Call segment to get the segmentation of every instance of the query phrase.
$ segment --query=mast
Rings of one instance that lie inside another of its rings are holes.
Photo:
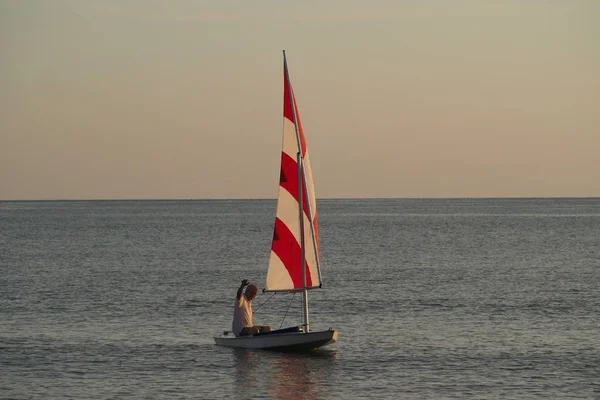
[[[308,291],[306,285],[305,251],[304,225],[303,202],[304,192],[302,187],[306,187],[302,162],[303,161],[302,148],[300,138],[296,113],[296,109],[286,57],[285,50],[283,50],[284,62],[284,68],[287,76],[289,96],[291,106],[294,120],[294,124],[298,148],[297,159],[298,193],[299,220],[300,230],[300,234],[301,258],[300,263],[302,270],[302,278],[303,310],[305,332],[309,332],[308,296]]]

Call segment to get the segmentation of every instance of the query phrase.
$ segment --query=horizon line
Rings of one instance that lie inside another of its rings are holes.
[[[548,199],[600,199],[600,196],[508,196],[504,197],[492,196],[483,196],[481,197],[325,197],[317,198],[317,200],[495,200],[500,200],[504,199],[511,200],[525,200]],[[246,201],[269,200],[278,200],[274,197],[252,197],[244,198],[240,197],[230,198],[214,198],[209,197],[205,198],[76,198],[72,199],[68,198],[40,199],[0,199],[0,202],[67,202],[71,201],[75,202],[80,201]]]

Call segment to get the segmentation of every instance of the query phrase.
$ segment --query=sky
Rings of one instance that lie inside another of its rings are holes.
[[[277,197],[283,116],[282,50],[286,49],[291,79],[308,144],[317,198],[600,197],[600,1],[556,0],[302,0],[171,0],[0,0],[0,200],[107,199],[190,199],[273,198]]]

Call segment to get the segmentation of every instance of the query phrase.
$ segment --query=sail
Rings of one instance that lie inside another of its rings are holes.
[[[289,78],[286,61],[284,57],[283,142],[280,169],[280,178],[277,208],[272,244],[266,280],[265,290],[274,291],[286,291],[320,286],[318,240],[318,227],[315,195],[309,156],[296,102]],[[302,199],[302,223],[300,219],[299,199]],[[299,172],[297,154],[301,154],[301,166]],[[305,270],[306,287],[304,285],[302,267]],[[304,245],[304,257],[302,253],[302,245]]]

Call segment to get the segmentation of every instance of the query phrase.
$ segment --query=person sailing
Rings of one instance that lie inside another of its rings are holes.
[[[256,296],[258,289],[254,284],[250,284],[247,279],[243,279],[237,292],[236,299],[234,306],[234,313],[232,325],[232,331],[236,337],[241,336],[255,335],[259,333],[270,332],[272,327],[268,326],[253,325],[253,319],[251,303]]]

